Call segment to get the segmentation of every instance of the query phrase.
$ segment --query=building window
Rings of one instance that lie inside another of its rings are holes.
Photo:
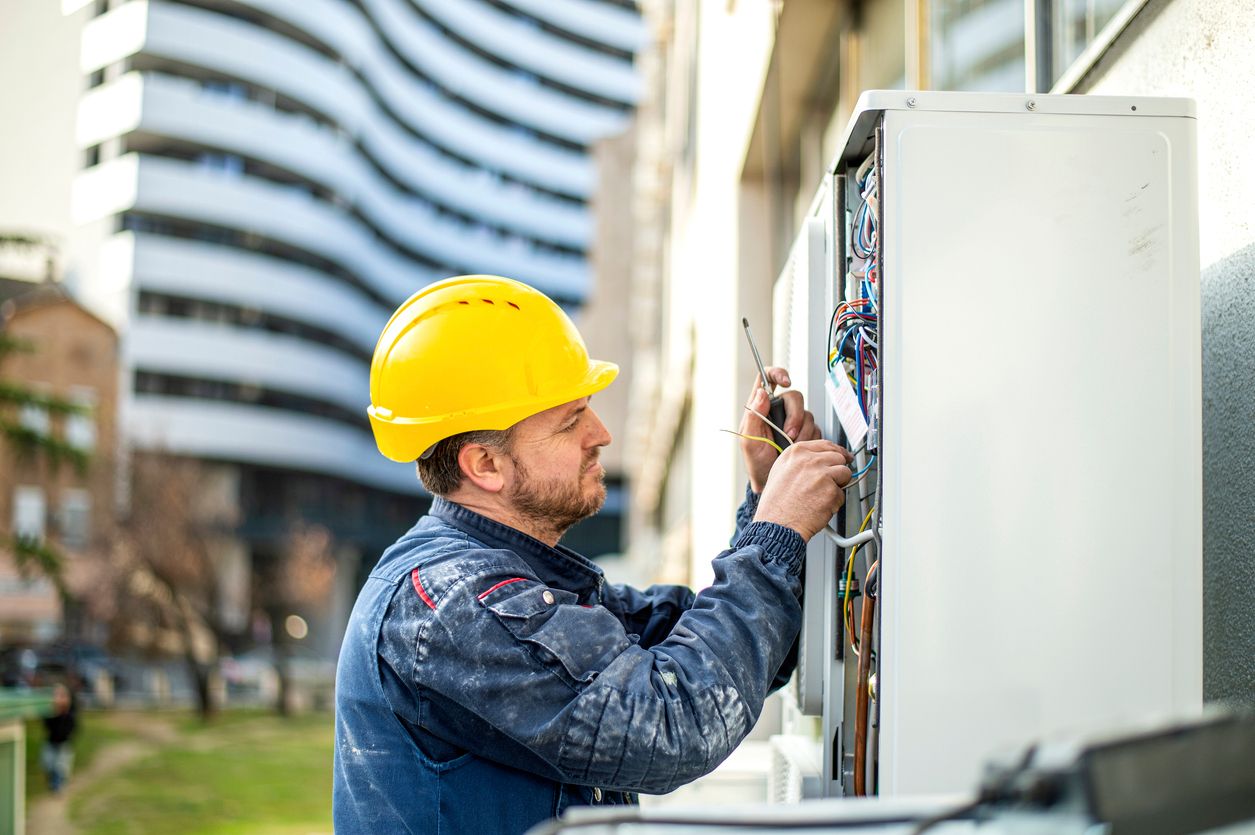
[[[1128,0],[1050,0],[1048,39],[1050,51],[1051,84],[1058,80],[1063,74],[1082,54],[1089,45],[1096,40],[1100,32],[1126,4]]]
[[[214,80],[204,80],[201,86],[202,91],[208,95],[233,101],[243,101],[247,99],[247,94],[245,86],[239,82]]]
[[[83,489],[68,489],[62,496],[59,517],[60,534],[62,542],[66,547],[80,549],[87,546],[90,534],[91,498],[90,493]]]
[[[17,486],[14,492],[12,530],[17,537],[42,541],[45,535],[46,512],[44,494],[40,487],[30,486]]]
[[[244,171],[244,161],[239,155],[219,153],[202,153],[197,158],[198,165],[203,170],[225,174],[231,176],[241,176]]]
[[[50,418],[48,409],[43,405],[36,403],[26,403],[21,406],[19,416],[19,422],[22,427],[43,436],[47,436],[50,432]],[[45,383],[34,383],[29,386],[32,393],[40,397],[46,397],[50,392],[50,386]]]
[[[931,5],[931,63],[932,87],[941,90],[983,91],[1025,91],[1025,0],[935,0]]]
[[[1065,77],[1093,43],[1110,40],[1147,0],[917,0],[926,10],[929,34],[926,40],[930,74],[925,86],[938,90],[1048,92]],[[1032,27],[1026,34],[1026,18]]]
[[[70,392],[69,400],[84,411],[65,415],[65,440],[73,447],[87,453],[94,451],[96,443],[96,410],[97,398],[94,390],[86,387],[73,387]]]

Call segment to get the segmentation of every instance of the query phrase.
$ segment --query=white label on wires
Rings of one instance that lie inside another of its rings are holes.
[[[863,414],[856,395],[842,365],[838,364],[836,371],[825,375],[825,386],[828,399],[838,418],[846,435],[850,450],[860,448],[868,430],[868,424]]]

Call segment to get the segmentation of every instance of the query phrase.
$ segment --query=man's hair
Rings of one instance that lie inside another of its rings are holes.
[[[466,444],[478,444],[497,448],[508,453],[511,448],[513,427],[505,430],[478,430],[457,434],[441,440],[433,447],[432,454],[417,461],[418,474],[424,486],[434,495],[444,496],[456,490],[462,483],[464,476],[458,464],[459,453]]]

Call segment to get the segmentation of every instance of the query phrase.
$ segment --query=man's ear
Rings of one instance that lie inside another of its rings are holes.
[[[481,444],[470,443],[463,446],[458,454],[458,465],[464,477],[480,489],[490,493],[499,493],[505,487],[505,475],[502,470],[505,458],[501,453]]]

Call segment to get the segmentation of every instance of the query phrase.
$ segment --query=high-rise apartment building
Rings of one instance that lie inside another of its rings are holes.
[[[60,19],[48,13],[46,0],[22,0],[2,41],[15,40],[3,71],[17,75],[24,50],[66,57],[73,40],[73,67],[30,79],[45,96],[7,93],[7,110],[28,110],[6,130],[30,160],[20,169],[8,153],[18,187],[0,199],[0,223],[60,236],[66,283],[86,305],[117,326],[122,340],[121,424],[131,443],[226,464],[236,476],[243,519],[237,563],[267,557],[295,515],[330,526],[347,559],[370,562],[424,506],[413,466],[391,464],[376,453],[365,416],[370,355],[383,324],[400,301],[431,281],[459,273],[502,273],[532,283],[575,313],[590,293],[592,144],[625,128],[639,93],[633,60],[645,33],[632,2],[592,0],[63,0]],[[32,212],[21,201],[54,173],[65,200]],[[73,107],[72,141],[61,135],[67,120],[48,117]]]

